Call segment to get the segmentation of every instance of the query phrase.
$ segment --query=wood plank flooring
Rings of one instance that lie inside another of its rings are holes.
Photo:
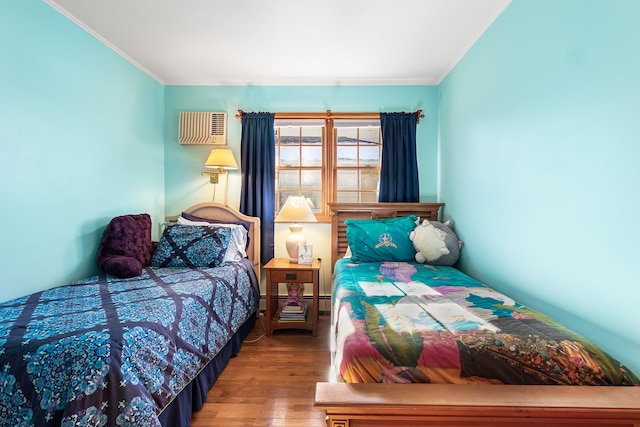
[[[271,337],[261,337],[265,332],[263,323],[264,317],[258,320],[255,327],[241,347],[240,353],[231,360],[209,392],[207,401],[202,410],[193,414],[192,427],[230,426],[257,427],[269,426],[322,427],[326,425],[324,412],[313,408],[316,381],[328,381],[330,363],[329,330],[329,316],[320,316],[318,337],[313,337],[310,331],[286,330],[275,331]]]

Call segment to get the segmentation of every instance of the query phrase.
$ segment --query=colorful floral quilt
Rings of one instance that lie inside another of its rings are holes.
[[[375,262],[354,264],[345,258],[336,263],[334,275],[332,348],[333,354],[333,368],[338,381],[353,383],[374,382],[406,383],[412,382],[466,384],[473,383],[520,384],[607,385],[638,385],[640,380],[624,366],[583,337],[545,316],[482,284],[454,268],[403,262]]]
[[[102,275],[30,295],[0,304],[0,426],[159,426],[158,415],[219,351],[236,331],[257,308],[259,301],[258,283],[250,262],[244,261],[213,268],[146,268],[141,276],[125,279]]]

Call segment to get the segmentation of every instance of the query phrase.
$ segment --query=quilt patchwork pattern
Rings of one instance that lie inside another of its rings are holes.
[[[141,276],[125,279],[102,275],[0,304],[0,426],[159,426],[158,415],[218,352],[259,305],[258,283],[250,263],[245,261],[214,268],[146,268]]]
[[[626,367],[582,336],[547,317],[482,284],[452,267],[435,266],[406,262],[373,262],[356,264],[343,259],[336,264],[334,275],[333,311],[334,369],[339,382],[403,382],[535,384],[590,385],[639,385],[640,379]]]

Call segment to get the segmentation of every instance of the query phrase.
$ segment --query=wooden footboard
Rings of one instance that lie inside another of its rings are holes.
[[[315,407],[326,411],[328,427],[425,426],[545,426],[629,426],[640,427],[640,387],[539,386],[533,385],[463,385],[437,384],[368,384],[316,383]]]

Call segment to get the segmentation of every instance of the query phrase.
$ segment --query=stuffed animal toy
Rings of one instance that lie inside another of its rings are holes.
[[[304,283],[287,283],[288,297],[286,301],[286,305],[300,305],[303,301],[304,287]]]
[[[457,235],[452,231],[453,223],[450,219],[443,223],[436,221],[431,221],[425,220],[420,224],[418,224],[409,236],[416,250],[415,258],[417,262],[435,265],[452,265],[457,262],[463,242],[457,239]]]

